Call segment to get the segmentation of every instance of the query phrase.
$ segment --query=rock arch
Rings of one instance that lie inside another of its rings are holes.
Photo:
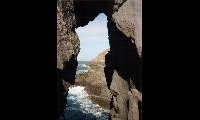
[[[65,64],[70,60],[72,56],[75,56],[73,64],[77,61],[76,58],[79,52],[80,48],[80,42],[78,37],[75,32],[75,28],[87,25],[89,21],[93,21],[98,14],[103,13],[107,16],[108,20],[108,25],[107,23],[108,30],[110,49],[111,58],[109,62],[113,64],[113,77],[111,83],[111,89],[119,95],[117,96],[113,95],[113,103],[112,119],[120,119],[139,120],[138,99],[135,95],[130,97],[130,93],[133,94],[130,89],[136,87],[138,91],[142,91],[141,85],[142,77],[141,79],[142,49],[142,36],[141,38],[142,29],[141,20],[142,22],[141,9],[141,0],[57,0],[57,67],[63,75],[59,75],[58,83],[60,83],[58,86],[64,86],[62,82],[68,82],[73,85],[72,79],[68,81],[67,77],[59,77],[68,74],[75,76],[74,72],[77,66],[71,65],[73,67],[65,69]],[[58,102],[63,101],[61,96],[65,94],[59,94],[60,96]],[[60,115],[62,107],[58,108],[58,115]],[[65,93],[65,89],[61,92]],[[57,88],[61,89],[60,87]]]

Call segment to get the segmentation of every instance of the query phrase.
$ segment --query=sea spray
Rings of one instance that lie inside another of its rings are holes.
[[[109,116],[109,110],[106,110],[99,106],[100,105],[94,104],[93,104],[91,100],[90,101],[89,96],[85,90],[85,87],[79,86],[72,86],[74,87],[70,87],[68,93],[68,98],[67,96],[68,103],[66,109],[66,115],[69,120],[108,120]]]

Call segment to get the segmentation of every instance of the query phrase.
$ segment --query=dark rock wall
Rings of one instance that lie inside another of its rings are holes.
[[[76,23],[74,9],[73,0],[57,0],[57,68],[63,69],[64,65],[64,63],[70,59],[73,53],[76,57],[78,55],[80,48],[80,43],[77,34],[75,33],[75,29],[74,27]]]
[[[75,27],[74,27],[76,23],[74,9],[73,0],[57,0],[57,106],[57,116],[63,116],[64,118],[64,111],[63,111],[67,103],[67,102],[66,98],[69,85],[74,83],[75,79],[76,69],[77,65],[77,61],[76,59],[80,49],[80,42],[76,33],[75,32]]]
[[[108,8],[109,4],[107,3],[110,3],[114,0],[74,0],[74,5],[75,13],[76,23],[75,27],[77,28],[78,27],[87,25],[89,22],[94,20],[100,13],[105,13],[106,15],[106,11],[107,13],[109,6]]]

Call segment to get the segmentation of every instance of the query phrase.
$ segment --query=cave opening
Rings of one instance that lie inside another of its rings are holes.
[[[75,30],[79,37],[80,43],[80,52],[78,56],[78,60],[81,61],[90,61],[96,57],[99,53],[109,48],[108,32],[107,25],[107,17],[104,13],[100,13],[94,20],[89,22],[88,24],[82,27],[79,27]]]
[[[96,83],[97,81],[103,83],[104,87],[106,85],[106,81],[101,81],[105,78],[103,70],[104,66],[105,59],[104,57],[107,52],[109,49],[108,31],[107,24],[107,17],[104,13],[100,13],[91,21],[86,25],[81,26],[75,29],[80,41],[80,51],[77,57],[78,64],[76,74],[75,86],[73,86],[69,87],[68,95],[67,99],[68,103],[68,105],[66,109],[66,115],[68,119],[81,120],[79,119],[85,118],[89,120],[97,119],[102,120],[108,120],[109,118],[109,108],[102,107],[104,106],[109,107],[109,101],[103,102],[99,99],[98,95],[102,94],[102,86]],[[103,77],[94,78],[92,77],[95,76],[99,75]],[[95,70],[95,73],[90,72]],[[83,77],[85,76],[91,76],[89,77]],[[110,91],[106,91],[107,94]],[[97,100],[98,97],[98,102]],[[79,116],[76,115],[78,114]]]
[[[108,31],[107,24],[107,17],[104,13],[100,13],[93,21],[91,21],[86,25],[82,27],[79,27],[76,29],[75,30],[79,37],[80,43],[80,51],[77,59],[79,64],[77,70],[79,72],[86,72],[89,67],[90,66],[86,66],[86,64],[93,60],[100,54],[105,51],[109,49]],[[99,60],[104,61],[104,58],[99,58]],[[104,57],[105,55],[101,56]]]

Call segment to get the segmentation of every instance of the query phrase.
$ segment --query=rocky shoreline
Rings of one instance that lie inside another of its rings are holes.
[[[110,109],[110,104],[111,94],[107,86],[106,79],[104,74],[105,60],[105,54],[107,54],[108,50],[106,50],[101,53],[95,58],[90,62],[86,65],[90,66],[90,68],[88,72],[81,74],[77,74],[76,77],[76,85],[83,86],[84,86],[86,90],[89,95],[90,99],[95,103],[99,105],[103,108],[106,109]]]

